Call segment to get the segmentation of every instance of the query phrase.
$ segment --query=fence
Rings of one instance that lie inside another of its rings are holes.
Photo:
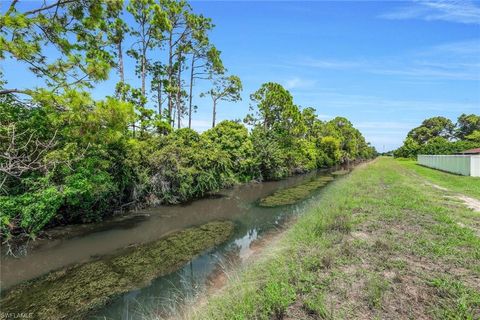
[[[421,165],[440,170],[457,174],[462,175],[469,176],[480,177],[480,155],[418,155],[417,161]]]

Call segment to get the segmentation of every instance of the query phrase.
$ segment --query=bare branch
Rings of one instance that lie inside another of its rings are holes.
[[[18,89],[14,88],[16,89],[8,89],[0,90],[0,95],[10,94],[13,93],[17,93],[29,95],[31,94],[31,91],[29,90],[24,90]]]
[[[9,7],[9,8],[5,14],[5,15],[9,15],[11,12],[15,10],[16,2],[17,4],[18,0],[13,0]]]
[[[5,174],[1,182],[0,180],[0,191],[6,182],[8,177],[20,178],[25,172],[36,170],[47,170],[49,165],[42,161],[44,155],[55,147],[57,143],[56,138],[57,132],[56,130],[52,138],[45,142],[44,142],[37,138],[34,138],[36,132],[25,132],[17,133],[15,124],[10,124],[7,129],[7,136],[2,138],[8,141],[8,145],[5,150],[0,152],[0,173]],[[18,141],[22,136],[28,134],[30,135],[25,142]]]
[[[55,2],[50,5],[33,10],[25,12],[24,15],[28,15],[35,14],[41,12],[45,10],[48,10],[52,8],[67,4],[76,2],[78,0],[60,0],[56,2]]]

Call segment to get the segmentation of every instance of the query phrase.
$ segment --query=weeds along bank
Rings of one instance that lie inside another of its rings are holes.
[[[18,166],[16,175],[2,174],[2,192],[0,206],[3,238],[25,233],[33,236],[46,227],[57,224],[97,221],[126,204],[158,205],[183,202],[234,184],[254,180],[280,179],[286,176],[355,159],[366,159],[374,156],[375,151],[347,119],[339,117],[327,122],[319,121],[312,108],[302,109],[293,104],[292,96],[278,84],[266,83],[257,93],[257,107],[247,120],[252,127],[250,133],[243,124],[232,121],[223,121],[213,128],[202,133],[186,128],[160,132],[156,129],[133,132],[130,126],[133,106],[113,99],[94,101],[78,93],[72,93],[65,101],[66,108],[60,112],[48,104],[31,107],[3,97],[0,108],[2,151],[20,157],[25,161],[11,164]],[[8,160],[1,158],[2,166],[9,166]],[[12,141],[4,137],[18,133]],[[27,167],[21,165],[38,158]]]
[[[230,275],[231,282],[219,293],[209,298],[206,304],[187,311],[187,318],[204,319],[323,319],[390,318],[476,319],[480,311],[480,290],[478,286],[480,249],[480,239],[478,235],[478,214],[470,210],[427,183],[428,175],[417,175],[409,168],[390,158],[380,158],[356,169],[351,174],[327,187],[317,207],[300,218],[278,243],[273,244],[262,257],[237,275]],[[447,181],[450,175],[444,173],[443,179]],[[461,177],[466,180],[475,178]]]

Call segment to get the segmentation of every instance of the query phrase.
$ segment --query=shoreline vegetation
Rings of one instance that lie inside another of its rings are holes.
[[[478,285],[480,250],[480,216],[451,197],[452,192],[462,192],[467,185],[480,185],[479,178],[457,176],[421,167],[410,162],[381,157],[367,164],[355,168],[351,174],[327,186],[318,205],[310,211],[299,217],[295,224],[282,235],[281,239],[268,247],[261,258],[228,277],[231,281],[222,289],[199,306],[187,307],[183,318],[204,319],[273,319],[403,318],[474,319],[480,317],[480,289]],[[437,183],[449,189],[443,191],[430,184]]]
[[[241,120],[216,122],[216,112],[223,103],[241,101],[243,87],[240,77],[228,75],[219,50],[210,37],[215,22],[196,11],[187,1],[116,0],[108,1],[84,0],[29,3],[30,11],[13,0],[2,15],[2,49],[0,54],[8,63],[17,64],[39,85],[34,88],[8,88],[9,81],[0,73],[0,222],[1,241],[6,242],[19,237],[35,238],[44,229],[59,225],[96,222],[126,207],[181,203],[238,183],[281,179],[294,174],[375,157],[377,152],[347,118],[337,117],[329,121],[321,121],[313,107],[303,107],[296,104],[292,95],[281,84],[267,81],[249,95],[250,112]],[[192,121],[197,104],[205,104],[201,97],[209,97],[212,104],[212,128],[201,133],[193,130]],[[101,98],[93,98],[92,89],[108,80],[116,84],[114,88],[106,86]],[[131,79],[139,77],[141,86],[137,88]]]
[[[30,314],[36,319],[82,319],[91,312],[107,303],[121,294],[146,285],[158,277],[172,272],[201,253],[226,241],[233,232],[234,226],[232,222],[212,222],[180,231],[154,242],[135,246],[116,256],[83,264],[76,265],[51,272],[38,278],[13,287],[2,293],[1,303],[2,307],[2,313],[15,314],[23,313]]]
[[[291,175],[374,157],[376,152],[346,118],[338,117],[326,122],[317,119],[311,108],[302,110],[294,104],[292,96],[278,84],[267,83],[259,90],[266,95],[259,103],[256,123],[250,133],[244,125],[233,121],[223,121],[213,128],[202,133],[186,128],[174,130],[166,134],[146,133],[140,138],[132,136],[125,122],[121,130],[113,133],[120,139],[113,144],[97,141],[94,148],[91,141],[86,142],[89,150],[97,149],[94,154],[84,153],[76,160],[67,164],[53,163],[50,169],[28,170],[19,177],[5,175],[4,194],[0,195],[1,233],[3,241],[24,236],[34,238],[46,228],[64,224],[86,223],[99,221],[125,205],[157,206],[161,204],[176,204],[203,197],[209,193],[240,183],[283,179]],[[40,107],[21,111],[25,117],[15,124],[28,125],[32,121],[45,116],[45,125],[50,126],[47,119],[53,116]],[[7,111],[7,116],[0,119],[10,119],[12,115],[22,110],[22,106],[7,105],[2,111]],[[273,109],[283,108],[269,127],[264,126]],[[65,151],[59,149],[44,153],[44,161],[48,165],[49,158]],[[290,116],[296,113],[295,120]]]

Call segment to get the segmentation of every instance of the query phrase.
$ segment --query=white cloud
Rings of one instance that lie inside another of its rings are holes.
[[[318,58],[304,58],[294,59],[296,68],[303,67],[325,69],[350,70],[372,74],[389,75],[396,75],[411,80],[455,80],[480,81],[480,39],[468,39],[458,42],[446,43],[419,49],[413,52],[408,52],[403,54],[368,60],[367,59],[349,60],[333,60]],[[293,88],[297,83],[291,82]]]
[[[294,77],[285,81],[284,84],[285,88],[289,90],[293,89],[297,89],[310,88],[314,86],[316,82],[317,81],[307,79],[303,79],[298,77]]]
[[[468,39],[463,41],[446,43],[424,48],[407,55],[400,62],[410,61],[404,67],[400,66],[398,62],[371,69],[372,73],[383,74],[402,75],[411,78],[445,79],[460,80],[471,80],[476,81],[480,80],[480,39]]]
[[[212,120],[192,119],[192,128],[197,131],[202,132],[207,130],[211,128],[212,124]]]
[[[369,135],[365,133],[364,134],[364,138],[365,136],[366,140],[372,142],[373,144],[377,149],[377,151],[382,152],[395,149],[401,146],[404,138],[404,136],[396,136],[374,135]]]
[[[395,113],[399,111],[411,111],[415,112],[420,110],[424,111],[439,112],[451,111],[466,112],[476,112],[480,107],[479,102],[469,102],[436,100],[418,100],[396,99],[378,96],[350,94],[345,94],[340,92],[334,93],[306,92],[301,95],[308,100],[315,101],[319,109],[323,106],[328,106],[328,108],[337,109],[343,108],[351,110],[357,110],[365,114],[369,113],[376,114],[380,112],[385,113]]]
[[[480,80],[480,73],[475,69],[479,69],[479,65],[473,65],[469,68],[462,67],[461,70],[451,65],[443,64],[436,67],[411,67],[392,69],[383,68],[371,69],[370,71],[375,74],[394,75],[405,76],[415,78],[433,78],[440,79],[463,80],[472,80],[476,81]]]
[[[420,0],[411,3],[409,6],[405,6],[399,7],[390,12],[385,13],[379,16],[385,19],[399,20],[412,19],[421,19],[427,21],[444,21],[468,24],[480,24],[480,8],[475,2],[467,0],[448,1],[444,0],[440,0],[436,1],[432,0]]]
[[[470,56],[473,55],[478,56],[480,53],[480,37],[475,39],[469,39],[461,41],[454,42],[442,44],[433,47],[433,51],[434,50],[440,53],[442,52],[448,54],[455,54],[463,56],[466,55]]]
[[[354,126],[360,129],[410,129],[415,126],[415,124],[403,122],[399,122],[383,121],[379,122],[370,121],[366,122],[356,122]]]
[[[317,117],[321,120],[329,120],[334,118],[334,116],[325,114],[317,114]]]
[[[299,59],[296,64],[302,66],[315,68],[330,69],[349,69],[361,67],[365,66],[365,62],[355,61],[338,60],[326,59],[317,59],[309,57],[304,57]]]

